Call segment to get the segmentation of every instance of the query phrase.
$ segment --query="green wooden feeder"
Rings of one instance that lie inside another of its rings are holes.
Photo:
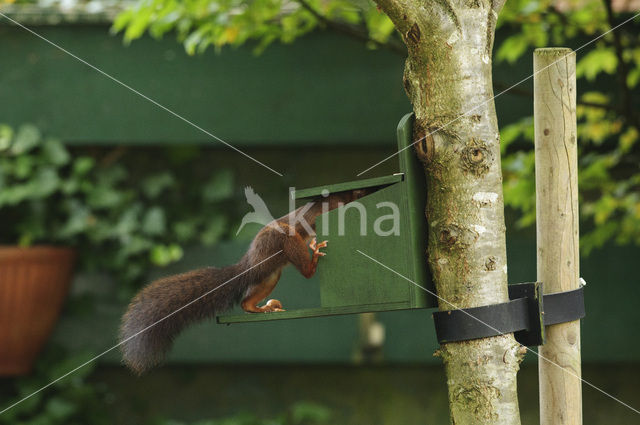
[[[397,129],[399,155],[399,172],[393,175],[311,188],[291,192],[296,200],[307,200],[320,197],[324,194],[357,189],[374,188],[374,192],[358,200],[361,207],[350,204],[322,215],[316,219],[317,241],[329,240],[329,246],[324,251],[328,254],[320,259],[316,274],[320,289],[320,305],[316,307],[263,314],[234,314],[217,317],[218,323],[235,323],[325,316],[356,313],[436,307],[436,299],[422,288],[434,292],[426,260],[425,180],[422,168],[411,147],[413,114],[408,114],[401,119]],[[371,256],[406,277],[409,281],[369,259],[364,254]],[[391,219],[395,209],[397,220]]]

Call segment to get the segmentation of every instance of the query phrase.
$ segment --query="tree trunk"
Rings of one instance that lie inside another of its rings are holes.
[[[378,4],[390,17],[401,34],[408,48],[404,77],[404,87],[412,102],[415,114],[414,140],[424,139],[415,145],[417,153],[425,167],[428,195],[426,213],[429,224],[428,237],[428,257],[438,295],[448,302],[440,301],[440,311],[508,302],[505,230],[498,126],[493,99],[491,71],[491,60],[496,18],[505,1],[475,0],[377,0]],[[451,418],[452,424],[519,424],[516,374],[525,351],[510,334],[491,338],[444,344],[438,352],[446,367]]]

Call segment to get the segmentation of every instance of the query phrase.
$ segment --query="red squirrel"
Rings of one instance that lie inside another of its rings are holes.
[[[144,287],[132,300],[123,316],[120,331],[120,346],[124,363],[138,375],[161,363],[177,334],[189,325],[228,310],[239,303],[247,313],[264,313],[284,310],[279,300],[270,300],[262,306],[257,305],[274,290],[284,266],[292,264],[308,279],[315,273],[319,257],[326,255],[319,250],[327,246],[327,240],[317,244],[315,237],[315,220],[320,214],[365,196],[370,190],[358,189],[334,194],[315,200],[264,226],[254,238],[247,252],[236,264],[221,268],[208,267],[159,279]]]

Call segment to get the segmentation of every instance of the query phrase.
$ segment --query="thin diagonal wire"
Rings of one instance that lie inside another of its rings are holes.
[[[270,167],[241,150],[184,117],[130,86],[74,54],[17,21],[11,18],[0,11],[0,15],[14,24],[25,30],[49,44],[70,56],[132,92],[148,101],[177,118],[230,148],[281,177],[284,175]]]
[[[575,53],[595,42],[606,35],[638,17],[640,13],[637,14],[626,20],[602,34],[579,47],[572,52],[559,58],[558,60],[537,71],[516,83],[489,99],[484,101],[433,131],[420,138],[412,143],[357,174],[358,177],[399,154],[400,153],[432,135],[446,128],[463,117],[471,113],[502,95],[508,92],[543,71],[561,61],[571,54]]]
[[[47,384],[16,402],[7,407],[0,412],[1,415],[14,407],[68,376],[85,366],[103,356],[123,344],[177,313],[192,304],[203,298],[254,268],[274,257],[282,252],[280,249],[279,251],[245,270],[241,273],[237,275],[205,293],[160,319],[131,336],[90,359],[73,369]]]
[[[458,310],[494,331],[502,335],[502,332],[463,309],[461,309],[454,304],[439,296],[434,292],[429,290],[372,257],[366,254],[360,250],[356,250],[357,252],[407,281],[426,292],[451,306],[453,309]],[[631,410],[637,414],[640,414],[640,411],[603,390],[579,376],[538,353],[530,348],[520,344],[529,351],[533,353],[538,357],[554,365],[570,375],[580,380],[584,383],[612,399]]]

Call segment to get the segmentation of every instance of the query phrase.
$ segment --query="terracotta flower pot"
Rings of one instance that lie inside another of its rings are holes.
[[[37,355],[52,331],[69,288],[75,257],[74,249],[43,246],[24,248],[0,246],[0,375],[21,375],[29,372]]]

